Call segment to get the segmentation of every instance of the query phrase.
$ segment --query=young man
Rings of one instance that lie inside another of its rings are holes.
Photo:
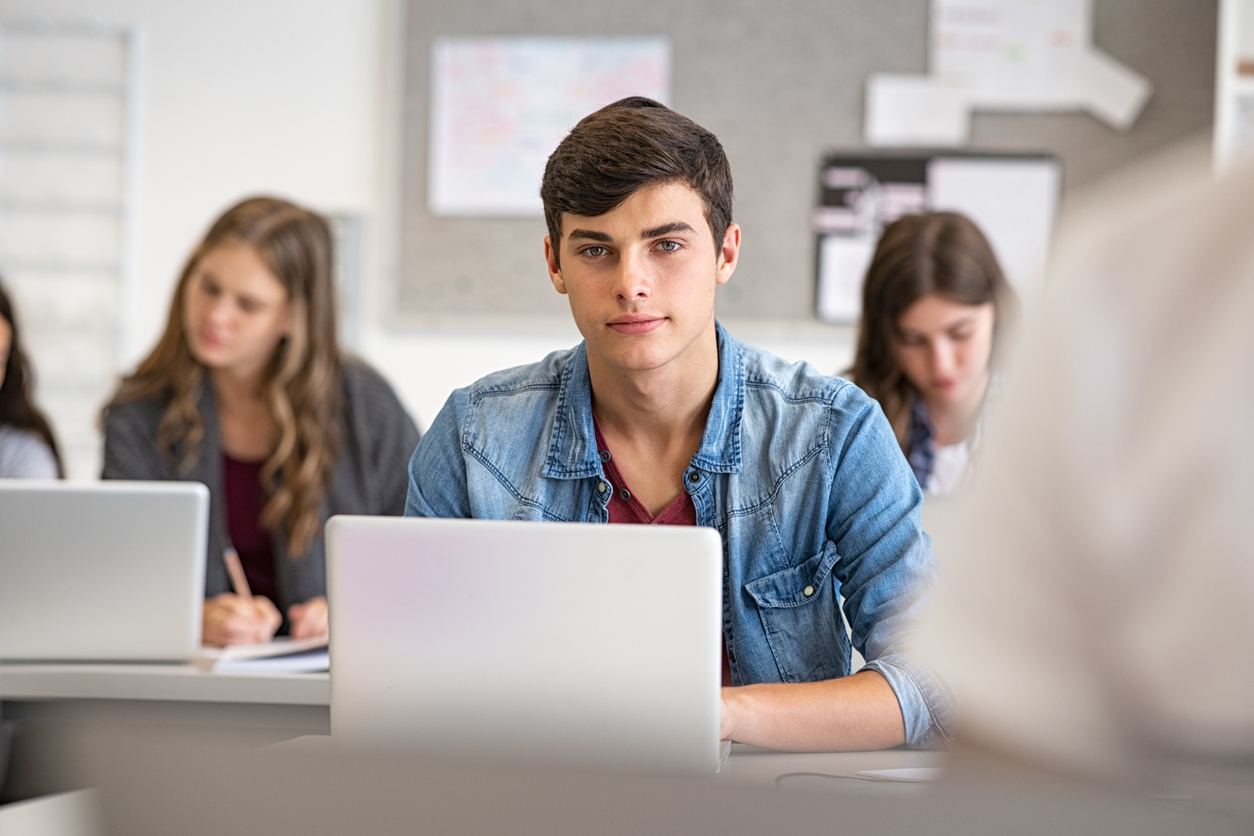
[[[950,710],[938,682],[899,651],[902,634],[932,571],[933,557],[919,523],[921,493],[880,409],[855,386],[736,342],[714,320],[715,289],[729,280],[737,264],[741,229],[731,221],[732,179],[718,139],[698,125],[651,100],[633,97],[608,106],[582,120],[549,158],[541,189],[549,231],[544,247],[551,281],[569,301],[585,343],[535,364],[495,373],[452,395],[413,455],[406,514],[422,516],[704,525],[719,529],[725,549],[723,737],[776,749],[831,750],[938,745],[948,736]],[[855,644],[869,663],[861,672],[849,675],[850,647],[839,605],[843,594]]]

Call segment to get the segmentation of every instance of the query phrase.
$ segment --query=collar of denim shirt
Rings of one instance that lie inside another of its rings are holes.
[[[562,374],[555,417],[543,474],[545,478],[572,479],[600,476],[602,472],[591,407],[591,390],[586,343],[580,343],[573,352]],[[693,466],[709,472],[736,473],[742,470],[741,430],[745,398],[745,379],[742,354],[738,342],[730,337],[722,326],[715,322],[719,359],[719,374],[701,443],[691,462]]]

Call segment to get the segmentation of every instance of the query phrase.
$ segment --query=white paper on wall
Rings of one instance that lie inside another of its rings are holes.
[[[931,0],[930,75],[916,76],[913,88],[906,85],[907,76],[895,76],[886,90],[882,75],[868,79],[865,136],[867,143],[880,146],[963,145],[971,111],[1086,111],[1122,131],[1133,125],[1152,91],[1148,80],[1095,48],[1091,38],[1092,0]],[[935,128],[922,117],[941,118],[951,138],[958,111],[964,124],[961,141],[937,142]],[[916,110],[913,120],[901,111]]]
[[[860,315],[863,278],[874,254],[876,238],[870,235],[843,236],[827,235],[821,238],[817,306],[820,319],[830,322],[856,323]]]
[[[568,131],[584,116],[625,96],[640,95],[670,103],[670,41],[657,37],[633,38],[440,38],[433,44],[428,194],[431,212],[444,216],[532,216],[543,212],[538,192],[545,161]]]
[[[930,77],[892,74],[874,74],[868,79],[866,111],[866,140],[869,145],[886,146],[914,144],[937,147],[956,147],[965,145],[969,138],[970,110],[965,90]]]
[[[939,157],[929,162],[927,182],[929,208],[934,211],[955,211],[964,214],[976,223],[989,241],[1008,281],[1021,296],[1033,297],[1039,290],[1044,277],[1060,191],[1060,169],[1053,159],[1034,159],[1028,160]]]

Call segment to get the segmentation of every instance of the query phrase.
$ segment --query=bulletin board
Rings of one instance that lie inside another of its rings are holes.
[[[734,218],[744,232],[740,267],[729,283],[718,290],[717,315],[733,319],[814,320],[816,307],[814,211],[820,199],[814,175],[830,149],[861,149],[865,81],[871,72],[926,72],[928,0],[779,0],[775,3],[641,0],[464,0],[458,3],[410,2],[407,7],[398,268],[386,314],[394,324],[421,324],[446,315],[489,315],[522,318],[565,315],[567,304],[552,288],[543,263],[543,218],[438,217],[429,207],[428,158],[432,48],[439,38],[513,36],[663,36],[671,43],[672,106],[718,135],[730,159],[736,190]],[[1063,170],[1063,197],[1168,144],[1210,129],[1213,117],[1217,7],[1215,0],[1095,0],[1094,40],[1100,47],[1149,78],[1155,92],[1133,129],[1121,133],[1083,114],[976,114],[969,151],[1044,153],[1059,159]]]
[[[831,154],[819,168],[820,199],[813,218],[817,237],[816,314],[821,321],[850,325],[860,320],[863,281],[883,229],[903,215],[934,211],[957,212],[971,219],[982,230],[1007,280],[1021,298],[1033,298],[1039,291],[1044,280],[1060,196],[1061,167],[1058,160],[1048,155],[965,153],[948,150],[934,153],[911,152]]]

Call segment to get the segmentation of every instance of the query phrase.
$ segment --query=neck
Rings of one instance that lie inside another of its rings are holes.
[[[718,353],[716,332],[712,321],[709,329],[682,355],[661,367],[642,371],[621,369],[610,365],[590,352],[588,357],[593,405],[603,430],[648,444],[662,444],[683,438],[695,438],[699,444],[718,379]]]
[[[989,383],[990,374],[987,368],[981,377],[961,399],[941,400],[924,397],[924,402],[932,418],[936,444],[944,446],[959,443],[969,437],[977,424]]]
[[[260,370],[242,372],[225,369],[211,369],[209,374],[218,408],[235,408],[260,403],[262,399],[263,374]]]

